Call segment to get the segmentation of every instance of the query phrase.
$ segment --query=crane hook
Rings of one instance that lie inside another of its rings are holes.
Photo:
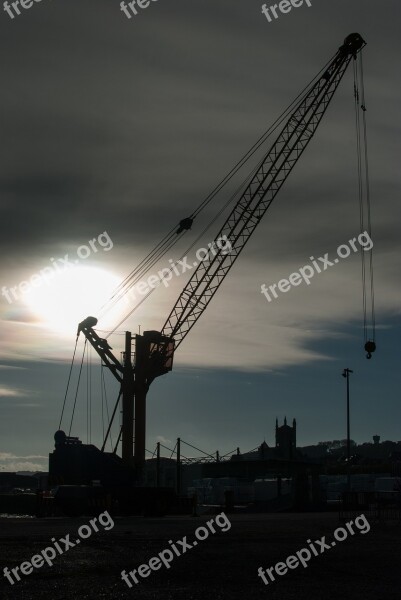
[[[372,357],[372,353],[375,352],[376,348],[376,345],[374,341],[370,340],[368,340],[365,344],[364,348],[367,353],[366,358],[370,360]]]

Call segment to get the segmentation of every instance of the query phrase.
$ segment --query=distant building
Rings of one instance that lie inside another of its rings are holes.
[[[0,472],[0,492],[11,492],[14,490],[22,491],[27,489],[36,490],[39,486],[38,479],[35,474],[29,475],[23,475],[13,472]]]
[[[275,440],[276,449],[276,453],[279,458],[284,458],[288,460],[292,460],[296,458],[296,421],[294,417],[292,427],[287,424],[287,420],[285,416],[284,425],[280,426],[278,424],[278,419],[276,419]]]
[[[296,421],[294,418],[292,426],[288,426],[286,417],[285,417],[283,426],[278,426],[278,421],[276,418],[275,435],[275,447],[269,447],[265,440],[264,442],[253,451],[245,453],[240,453],[238,448],[237,454],[231,457],[231,461],[244,460],[275,460],[279,459],[286,460],[298,460],[301,456],[296,447]]]

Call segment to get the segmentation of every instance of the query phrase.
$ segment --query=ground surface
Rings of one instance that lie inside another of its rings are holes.
[[[0,582],[0,598],[6,600],[44,599],[49,600],[138,598],[168,600],[237,600],[241,599],[320,600],[342,599],[363,600],[399,600],[401,596],[400,576],[401,572],[401,523],[372,523],[370,532],[364,535],[359,532],[312,559],[306,569],[301,566],[280,577],[276,575],[276,581],[266,586],[257,574],[258,566],[269,568],[306,546],[306,539],[320,539],[323,535],[331,544],[334,530],[341,525],[336,514],[328,514],[246,515],[228,515],[232,525],[228,532],[218,531],[181,556],[174,559],[169,570],[163,566],[131,589],[121,580],[121,570],[132,571],[169,546],[168,540],[179,540],[186,536],[192,543],[195,529],[213,517],[168,517],[163,519],[117,518],[113,529],[96,533],[56,559],[53,566],[42,566],[12,586],[3,575]],[[58,539],[69,533],[72,540],[77,539],[77,529],[90,519],[0,519],[1,572],[6,565],[10,569],[19,565],[52,544],[51,537]]]

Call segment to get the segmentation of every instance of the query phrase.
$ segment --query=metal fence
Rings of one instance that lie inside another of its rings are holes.
[[[340,520],[349,520],[363,513],[369,520],[397,520],[401,521],[401,492],[395,491],[393,492],[346,492],[342,494],[339,515]]]

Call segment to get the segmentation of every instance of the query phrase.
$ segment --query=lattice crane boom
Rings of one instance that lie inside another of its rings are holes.
[[[320,79],[309,89],[297,105],[269,151],[263,159],[256,173],[217,235],[214,244],[215,249],[221,247],[215,254],[211,252],[199,264],[177,300],[162,329],[162,335],[175,340],[175,348],[177,348],[201,316],[245,246],[314,135],[350,62],[366,43],[359,34],[351,34],[347,38]],[[223,245],[221,240],[228,240],[229,252]]]

